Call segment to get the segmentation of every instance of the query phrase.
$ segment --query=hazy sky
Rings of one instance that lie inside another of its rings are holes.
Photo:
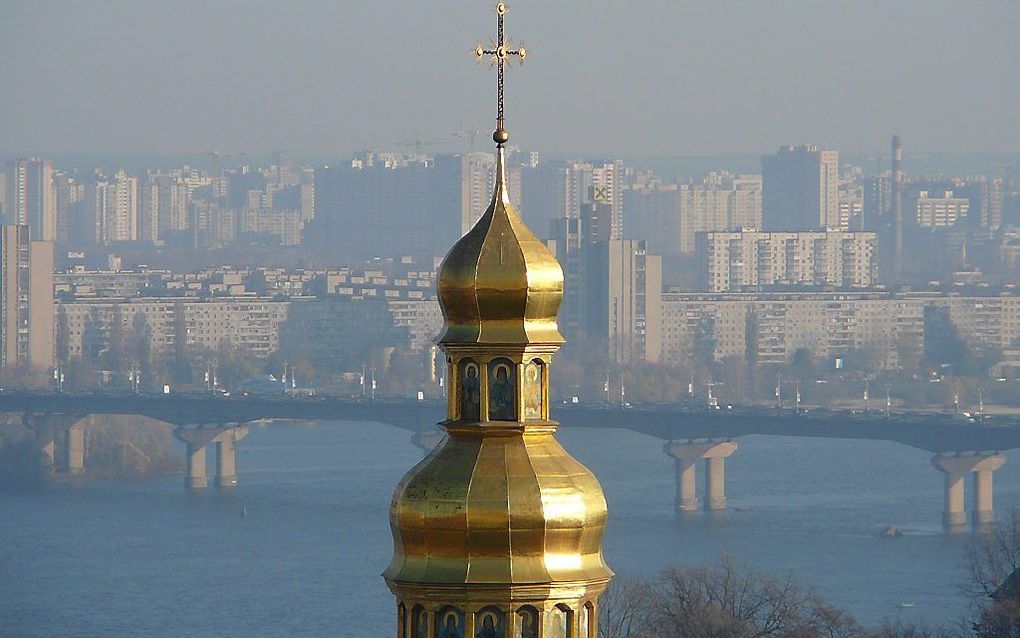
[[[552,152],[669,155],[763,152],[785,143],[814,143],[851,153],[885,149],[891,132],[902,133],[908,151],[982,152],[1020,151],[1020,4],[1017,0],[828,1],[511,0],[507,31],[531,50],[526,67],[509,72],[507,114],[513,144]],[[419,137],[446,143],[435,151],[465,148],[452,132],[475,128],[491,131],[495,74],[471,60],[470,50],[495,32],[494,2],[479,0],[323,0],[258,2],[237,0],[94,2],[4,1],[0,2],[0,151],[175,153],[217,149],[255,154],[282,147],[295,154],[334,154],[365,146],[386,147]]]

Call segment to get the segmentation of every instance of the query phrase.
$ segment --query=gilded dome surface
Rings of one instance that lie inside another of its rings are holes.
[[[601,486],[590,471],[566,453],[552,434],[553,427],[526,430],[521,426],[506,426],[502,433],[488,429],[475,435],[447,426],[452,431],[434,451],[406,475],[394,493],[390,516],[395,548],[392,561],[384,576],[392,582],[444,585],[507,585],[597,582],[608,580],[612,573],[604,562],[601,548],[607,510]]]
[[[439,344],[561,344],[564,340],[557,327],[556,319],[563,293],[563,273],[554,255],[526,226],[510,203],[505,181],[504,151],[500,147],[497,152],[497,178],[492,202],[473,228],[454,245],[441,265],[438,278],[439,298],[446,321]]]

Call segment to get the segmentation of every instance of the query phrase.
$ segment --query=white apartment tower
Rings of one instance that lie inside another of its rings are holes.
[[[5,215],[7,223],[25,225],[31,229],[33,240],[42,241],[52,241],[56,235],[56,213],[52,163],[38,158],[14,160],[9,163],[6,182]]]

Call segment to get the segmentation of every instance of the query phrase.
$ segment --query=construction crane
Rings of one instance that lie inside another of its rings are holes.
[[[424,147],[435,146],[439,146],[445,144],[444,142],[437,140],[424,140],[419,133],[418,136],[413,140],[396,142],[396,146],[407,147],[414,147],[416,155],[421,155]]]
[[[475,153],[477,137],[484,132],[480,130],[474,129],[472,130],[463,130],[455,132],[452,135],[457,138],[470,138],[470,152]]]
[[[244,152],[233,153],[221,151],[214,146],[210,149],[194,149],[183,152],[183,155],[190,156],[203,156],[209,159],[211,168],[211,172],[214,177],[221,176],[221,162],[222,158],[241,157],[245,156]]]

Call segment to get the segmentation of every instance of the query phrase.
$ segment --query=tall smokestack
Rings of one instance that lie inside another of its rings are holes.
[[[902,228],[903,224],[902,213],[902,173],[901,166],[902,154],[901,139],[899,135],[892,135],[892,198],[894,245],[894,274],[897,279],[901,276],[903,255],[902,250]]]

